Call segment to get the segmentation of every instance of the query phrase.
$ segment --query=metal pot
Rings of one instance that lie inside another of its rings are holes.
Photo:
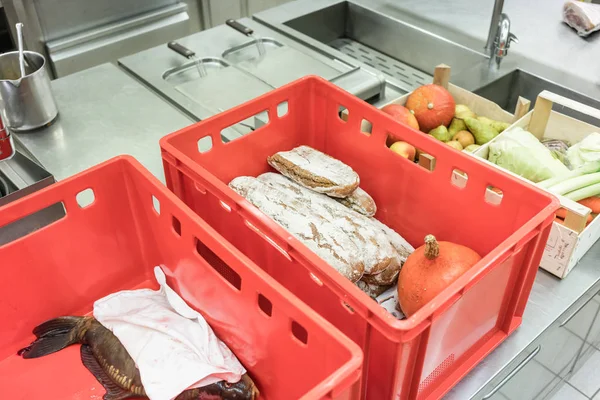
[[[40,53],[29,51],[24,51],[26,63],[25,68],[25,76],[21,77],[19,62],[19,51],[5,53],[0,55],[0,113],[5,126],[12,131],[26,131],[38,128],[50,123],[57,117],[58,113],[54,97],[51,90],[50,81],[45,66],[46,60]]]

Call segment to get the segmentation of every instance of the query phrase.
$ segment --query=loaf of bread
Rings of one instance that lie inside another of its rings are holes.
[[[371,223],[375,226],[382,230],[391,244],[397,252],[399,256],[399,262],[403,265],[409,255],[415,251],[414,247],[407,242],[402,236],[392,229],[375,218],[370,218]]]
[[[302,198],[304,204],[308,204],[309,209],[318,215],[329,218],[338,228],[340,233],[344,232],[357,247],[364,265],[364,274],[377,274],[389,267],[396,268],[401,258],[382,229],[372,223],[371,219],[348,208],[333,199],[303,187],[279,174],[273,173],[265,173],[257,178],[261,181],[267,183],[284,191],[292,198]]]
[[[355,283],[357,286],[371,298],[376,299],[380,295],[391,287],[391,285],[376,285],[367,283],[362,279]]]
[[[340,198],[344,198],[352,194],[359,185],[360,180],[358,175],[351,167],[336,159],[313,148],[303,145],[288,151],[279,152],[267,158],[267,162],[274,168],[282,174],[297,183],[316,192],[326,194],[332,197]]]
[[[398,262],[390,264],[387,268],[376,274],[364,275],[361,280],[369,284],[379,286],[388,286],[396,283],[403,263],[399,261]]]
[[[398,255],[397,263],[391,263],[387,268],[376,274],[372,274],[363,276],[362,280],[371,285],[392,285],[397,281],[401,268],[409,255],[415,250],[405,239],[392,229],[375,218],[370,218],[371,223],[385,234],[390,243],[395,249]]]
[[[305,189],[297,185],[290,185],[287,189],[273,184],[265,183],[266,177],[260,179],[242,176],[231,181],[229,185],[232,189],[245,198],[265,214],[274,220],[345,277],[353,282],[359,281],[364,271],[364,264],[361,259],[361,252],[355,243],[348,234],[340,229],[334,216],[327,212],[324,207],[313,207],[310,198],[303,195]],[[282,176],[291,184],[293,183]]]
[[[351,194],[345,198],[341,198],[337,199],[340,203],[349,208],[366,216],[371,217],[375,215],[376,211],[376,205],[372,197],[365,191],[359,187]]]

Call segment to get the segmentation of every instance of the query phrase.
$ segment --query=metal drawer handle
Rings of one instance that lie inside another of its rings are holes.
[[[591,297],[581,305],[567,318],[558,326],[561,327],[562,327],[569,323],[572,318],[578,313],[586,306],[587,306],[590,301],[595,297],[593,296]]]
[[[503,386],[511,379],[530,361],[538,354],[541,349],[541,345],[539,345],[509,374],[490,392],[481,399],[486,400],[490,398]]]

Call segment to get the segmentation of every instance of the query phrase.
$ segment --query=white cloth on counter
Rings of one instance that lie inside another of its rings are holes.
[[[204,386],[223,380],[233,383],[238,382],[246,371],[225,343],[218,339],[208,324],[200,314],[188,306],[182,298],[167,285],[165,275],[160,267],[155,267],[154,274],[161,288],[156,291],[149,289],[122,291],[107,296],[95,302],[93,313],[95,318],[104,326],[113,332],[123,345],[135,362],[148,397],[152,400],[169,400],[174,398],[186,389]]]

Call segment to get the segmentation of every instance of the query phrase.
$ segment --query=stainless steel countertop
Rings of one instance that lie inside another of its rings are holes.
[[[161,137],[191,124],[192,120],[149,90],[115,65],[107,63],[52,81],[52,88],[59,110],[59,116],[51,126],[33,132],[16,134],[16,138],[24,145],[34,158],[58,180],[63,179],[115,156],[123,154],[131,154],[164,183],[164,176],[158,141]]]

